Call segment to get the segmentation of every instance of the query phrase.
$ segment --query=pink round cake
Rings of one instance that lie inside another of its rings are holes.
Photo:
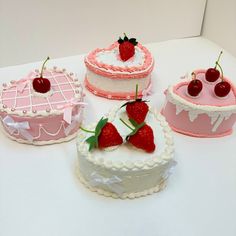
[[[231,89],[228,95],[224,97],[217,97],[214,91],[215,85],[220,82],[220,78],[214,82],[208,82],[205,78],[206,70],[197,70],[195,72],[196,78],[202,82],[203,87],[199,96],[193,97],[188,94],[187,89],[189,81],[182,81],[176,85],[170,87],[165,91],[166,97],[166,103],[162,110],[162,112],[172,129],[177,132],[191,136],[200,137],[219,137],[231,134],[233,125],[236,121],[236,90],[233,84],[225,77],[223,79],[231,84]]]
[[[151,74],[154,65],[154,61],[152,56],[148,49],[143,46],[139,43],[135,44],[134,55],[125,61],[121,59],[119,48],[120,44],[116,42],[109,47],[101,49],[96,49],[88,54],[85,58],[85,64],[87,68],[87,71],[85,79],[85,85],[87,89],[97,96],[101,96],[110,99],[133,99],[135,95],[134,89],[137,83],[138,84],[139,90],[139,96],[146,93],[150,90],[151,82]]]
[[[61,70],[55,67],[52,69],[44,69],[43,76],[49,80],[51,85],[50,90],[46,93],[40,93],[35,91],[32,84],[34,78],[39,78],[40,75],[39,70],[32,71],[28,76],[17,81],[11,81],[10,85],[3,84],[0,94],[0,115],[3,132],[12,139],[22,143],[40,145],[56,143],[67,141],[75,137],[81,122],[83,106],[83,92],[82,87],[73,73],[67,73],[65,69]]]

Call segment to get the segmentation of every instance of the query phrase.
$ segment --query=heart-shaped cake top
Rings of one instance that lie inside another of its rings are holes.
[[[129,59],[125,61],[121,60],[119,52],[119,43],[116,42],[107,48],[96,49],[89,53],[85,59],[85,63],[88,68],[98,74],[109,77],[114,77],[116,76],[124,78],[135,77],[143,77],[151,72],[153,68],[154,62],[153,58],[147,48],[146,48],[139,43],[135,47],[135,51],[134,56]]]
[[[41,76],[38,70],[33,71],[29,75],[22,79],[17,81],[13,81],[8,85],[3,83],[3,87],[1,91],[0,99],[2,110],[8,113],[14,114],[33,115],[45,114],[50,112],[57,113],[62,113],[63,109],[73,104],[79,104],[83,99],[83,94],[81,85],[76,78],[73,73],[67,73],[65,69],[60,70],[55,67],[52,69],[44,69],[44,76],[50,81],[51,85],[50,91],[44,94],[36,92],[33,88],[32,83],[33,79]]]
[[[182,98],[194,104],[200,105],[213,106],[221,107],[222,106],[227,106],[236,105],[236,91],[235,87],[231,84],[232,89],[226,97],[220,98],[215,95],[214,88],[216,84],[220,82],[220,78],[214,82],[208,82],[205,78],[205,76],[206,70],[197,70],[199,71],[195,71],[196,76],[196,80],[197,79],[201,81],[203,85],[202,90],[199,96],[195,97],[192,97],[188,94],[187,89],[189,82],[189,81],[180,82],[180,83],[174,86],[173,91],[174,93],[178,95]],[[224,78],[224,80],[230,82],[228,79]]]

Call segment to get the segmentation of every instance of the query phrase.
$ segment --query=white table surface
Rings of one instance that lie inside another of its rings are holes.
[[[40,147],[22,144],[12,141],[0,133],[0,236],[104,236],[108,235],[119,236],[236,236],[236,127],[232,136],[214,139],[202,139],[189,137],[174,133],[175,149],[175,158],[178,163],[173,174],[169,180],[167,188],[161,192],[150,196],[133,200],[120,200],[104,197],[90,191],[81,184],[75,176],[76,154],[75,140],[65,143]],[[171,83],[178,81],[180,76],[195,69],[212,67],[221,48],[206,39],[199,37],[198,38],[182,39],[147,45],[155,57],[156,63],[153,74],[154,93],[150,98],[151,104],[160,109],[164,101],[163,91]],[[96,97],[85,90],[88,105],[85,112],[85,122],[90,122],[101,117],[111,107],[118,102]],[[48,67],[56,65],[65,68],[78,74],[79,79],[83,80],[85,69],[83,62],[83,55],[52,60],[48,63]],[[1,82],[19,79],[42,63],[30,64],[4,68],[0,69],[0,78]],[[236,83],[236,59],[225,51],[221,60],[225,75]]]

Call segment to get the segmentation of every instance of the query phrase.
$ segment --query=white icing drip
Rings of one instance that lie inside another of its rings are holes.
[[[189,118],[192,123],[198,116],[198,112],[197,112],[193,110],[192,110],[188,112]]]
[[[217,120],[219,115],[218,114],[211,117],[211,124],[213,125],[216,121]]]
[[[174,90],[174,86],[170,86],[167,91],[166,96],[166,97],[168,101],[176,106],[176,115],[177,113],[177,108],[179,112],[183,110],[188,112],[189,114],[189,118],[192,122],[201,114],[206,114],[210,117],[211,121],[212,126],[213,124],[212,131],[213,132],[215,132],[224,119],[228,119],[232,116],[230,115],[236,114],[236,104],[234,105],[222,106],[218,106],[200,105],[192,103],[182,98],[176,94],[173,90]]]
[[[183,109],[181,106],[176,105],[176,115],[178,115]]]
[[[218,118],[214,125],[212,129],[212,132],[215,132],[220,125],[223,121],[224,120],[224,116],[221,115],[221,113],[218,117]]]

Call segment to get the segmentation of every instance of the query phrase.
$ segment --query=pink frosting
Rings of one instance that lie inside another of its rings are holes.
[[[44,78],[48,78],[51,83],[51,91],[44,95],[36,93],[31,85],[34,78],[39,76],[38,72],[33,72],[23,79],[12,83],[8,86],[4,85],[0,98],[3,108],[0,115],[2,125],[6,133],[12,138],[21,141],[21,140],[35,144],[42,142],[48,142],[52,143],[58,140],[66,140],[73,136],[78,129],[82,118],[83,98],[82,87],[72,75],[63,71],[53,70],[46,70],[43,74]],[[27,124],[23,129],[21,126],[22,124]]]
[[[153,69],[154,63],[153,59],[150,52],[149,52],[147,48],[138,43],[139,44],[135,47],[138,47],[143,51],[145,55],[144,62],[143,64],[139,66],[125,67],[116,66],[102,63],[97,61],[96,57],[98,52],[105,51],[110,51],[119,46],[118,42],[116,42],[109,47],[105,49],[96,49],[89,53],[88,55],[85,59],[85,64],[89,70],[93,71],[93,72],[102,76],[107,77],[114,79],[121,79],[125,78],[130,79],[137,78],[141,78],[145,77],[150,74]]]
[[[127,100],[134,99],[135,97],[135,92],[129,93],[122,92],[118,92],[106,91],[101,89],[94,86],[85,78],[84,82],[85,84],[85,86],[89,91],[98,96],[104,97],[109,99],[122,100]],[[138,93],[138,97],[142,97],[144,93],[146,96],[146,92],[147,94],[151,91],[148,90],[151,89],[150,83],[152,82],[150,80],[148,87],[147,85],[147,90],[139,91]]]
[[[187,94],[187,87],[189,83],[190,82],[182,82],[178,84],[174,87],[174,92],[186,100],[195,104],[202,105],[220,106],[235,105],[236,103],[236,91],[234,86],[228,79],[224,77],[224,80],[229,82],[230,83],[232,88],[229,94],[224,98],[220,98],[215,95],[214,90],[215,85],[221,81],[220,77],[217,81],[210,83],[205,80],[205,74],[206,70],[198,70],[196,71],[195,71],[197,79],[201,80],[203,84],[203,88],[201,92],[198,97],[191,97],[191,96]]]
[[[77,88],[74,82],[72,77],[68,74],[64,72],[59,71],[48,70],[44,72],[44,77],[49,79],[51,83],[51,93],[49,92],[45,97],[36,94],[32,86],[32,82],[34,78],[39,77],[39,75],[37,72],[33,72],[23,79],[16,82],[10,85],[5,87],[2,91],[0,98],[2,104],[9,108],[12,108],[19,111],[25,110],[26,111],[30,111],[34,110],[39,111],[45,111],[46,109],[53,110],[59,110],[62,106],[70,104],[72,99],[75,97]],[[22,91],[18,89],[21,87],[22,89],[22,83],[24,87]]]
[[[165,105],[166,106],[162,109],[162,113],[165,117],[170,126],[174,131],[187,135],[197,137],[206,137],[210,138],[215,137],[221,137],[232,133],[232,128],[236,120],[236,113],[232,113],[227,119],[223,119],[217,129],[213,131],[214,122],[218,122],[216,120],[212,122],[211,116],[210,118],[207,113],[198,114],[197,118],[191,121],[189,117],[189,111],[183,110],[179,112],[175,112],[177,111],[176,105],[171,102],[168,99]],[[206,70],[198,70],[194,72],[197,74],[197,78],[203,82],[203,89],[201,92],[199,97],[193,98],[186,93],[187,87],[188,82],[181,82],[174,86],[173,91],[182,98],[191,103],[204,106],[210,106],[213,113],[214,111],[214,107],[218,107],[236,106],[236,93],[235,87],[227,78],[223,78],[231,84],[232,89],[227,97],[223,98],[219,98],[214,95],[214,88],[215,84],[219,82],[220,79],[214,83],[210,83],[205,80],[205,74]],[[164,94],[168,95],[168,89]],[[216,115],[218,114],[216,111]]]

